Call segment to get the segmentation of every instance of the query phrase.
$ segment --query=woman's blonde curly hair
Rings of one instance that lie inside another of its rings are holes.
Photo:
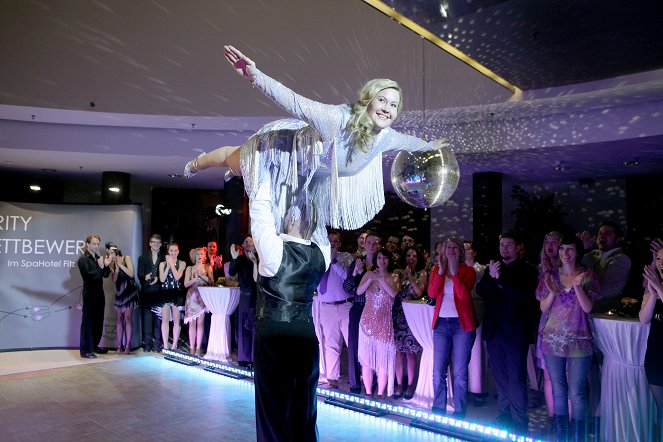
[[[399,115],[403,107],[402,91],[397,82],[389,79],[374,79],[369,81],[360,89],[358,101],[352,107],[352,114],[348,124],[351,134],[352,142],[363,152],[368,152],[369,148],[373,141],[374,133],[373,134],[374,125],[367,112],[368,105],[380,91],[391,88],[399,91],[400,99],[398,105]]]

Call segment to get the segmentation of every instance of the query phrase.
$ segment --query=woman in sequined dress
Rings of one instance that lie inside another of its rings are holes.
[[[130,256],[123,256],[121,252],[114,243],[107,243],[106,246],[108,255],[111,259],[111,273],[116,289],[114,305],[117,319],[116,324],[117,347],[116,354],[121,354],[124,345],[124,355],[129,355],[131,350],[132,328],[133,312],[138,303],[138,287],[134,279],[135,272],[133,264]]]
[[[198,287],[208,285],[214,281],[213,276],[212,266],[206,264],[206,252],[204,248],[200,247],[192,250],[190,255],[193,265],[185,269],[184,287],[188,289],[185,302],[185,308],[184,323],[189,325],[189,352],[198,356],[202,356],[201,351],[201,347],[204,329],[204,315],[206,311],[206,307],[199,293]]]
[[[374,373],[377,373],[378,398],[384,399],[386,390],[388,396],[393,395],[393,382],[395,370],[395,357],[396,349],[393,326],[392,307],[399,285],[398,276],[392,273],[394,268],[395,259],[392,253],[383,248],[377,252],[376,263],[376,269],[365,273],[357,288],[358,295],[366,293],[366,301],[359,324],[359,345],[358,356],[362,369],[362,378],[367,396],[372,395]]]
[[[401,268],[397,271],[400,281],[400,288],[395,299],[393,310],[394,331],[396,346],[396,384],[393,398],[398,399],[402,396],[406,399],[412,399],[415,391],[416,356],[423,349],[414,336],[408,325],[402,306],[403,301],[418,299],[425,293],[428,279],[428,275],[424,268],[425,262],[420,251],[414,247],[407,246],[403,251]],[[403,392],[403,374],[406,367],[408,384],[407,389]]]
[[[161,329],[164,349],[177,349],[180,332],[180,320],[181,316],[180,307],[184,305],[182,297],[182,285],[181,280],[184,274],[186,267],[186,262],[178,260],[179,250],[179,246],[175,242],[168,245],[168,253],[164,262],[159,263],[159,278],[162,284],[163,301],[160,310],[162,322]],[[170,348],[168,339],[171,315],[173,323],[173,340]]]
[[[349,230],[359,228],[375,216],[384,204],[384,192],[382,178],[382,151],[424,151],[438,149],[447,145],[441,140],[430,142],[397,132],[390,127],[402,109],[402,96],[400,87],[396,82],[386,79],[372,79],[360,90],[359,99],[355,104],[331,105],[320,103],[301,96],[258,70],[254,62],[232,46],[224,46],[224,54],[233,69],[251,82],[253,86],[298,120],[281,120],[268,124],[241,146],[224,146],[207,154],[203,153],[186,165],[184,173],[188,178],[201,170],[211,167],[229,167],[229,175],[242,175],[247,194],[251,195],[263,179],[271,179],[273,206],[277,220],[284,218],[279,208],[291,206],[289,199],[314,198],[320,225]],[[284,184],[288,191],[282,191]]]

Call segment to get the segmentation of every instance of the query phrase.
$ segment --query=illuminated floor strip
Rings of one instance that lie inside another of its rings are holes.
[[[380,402],[367,397],[346,393],[336,390],[317,388],[317,394],[325,398],[325,403],[374,416],[381,416],[390,414],[411,419],[410,426],[468,440],[485,441],[540,442],[542,440],[511,433],[507,430],[457,419],[407,407]],[[203,365],[207,371],[237,379],[253,378],[253,371],[215,361],[209,361],[197,356],[170,350],[163,350],[163,354],[170,360],[188,365]]]

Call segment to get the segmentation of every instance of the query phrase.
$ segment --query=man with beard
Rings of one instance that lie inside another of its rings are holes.
[[[619,299],[629,279],[631,261],[620,246],[623,239],[623,232],[619,225],[611,221],[607,220],[601,223],[596,240],[597,249],[585,254],[582,260],[583,266],[593,270],[599,280],[601,300],[594,302],[594,311],[602,312],[619,306]],[[586,249],[590,249],[592,244],[588,232],[584,232],[579,235]]]
[[[536,300],[535,295],[538,279],[537,269],[518,256],[522,248],[522,241],[516,234],[508,232],[502,234],[499,239],[500,261],[491,260],[476,288],[478,294],[485,300],[485,312],[482,335],[486,343],[498,394],[498,405],[500,413],[496,424],[510,426],[518,434],[527,434],[528,423],[527,410],[527,355],[533,329],[532,307]]]

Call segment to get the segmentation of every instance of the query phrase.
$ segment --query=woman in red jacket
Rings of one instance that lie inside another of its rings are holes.
[[[442,253],[434,258],[436,263],[431,272],[428,295],[436,300],[432,325],[433,329],[434,359],[433,368],[434,399],[432,409],[434,413],[446,414],[447,400],[447,372],[451,356],[454,376],[453,385],[454,395],[453,399],[454,417],[463,418],[466,414],[468,382],[468,366],[478,324],[471,297],[471,293],[476,277],[474,269],[464,264],[465,259],[463,242],[456,238],[450,238],[444,242]]]

